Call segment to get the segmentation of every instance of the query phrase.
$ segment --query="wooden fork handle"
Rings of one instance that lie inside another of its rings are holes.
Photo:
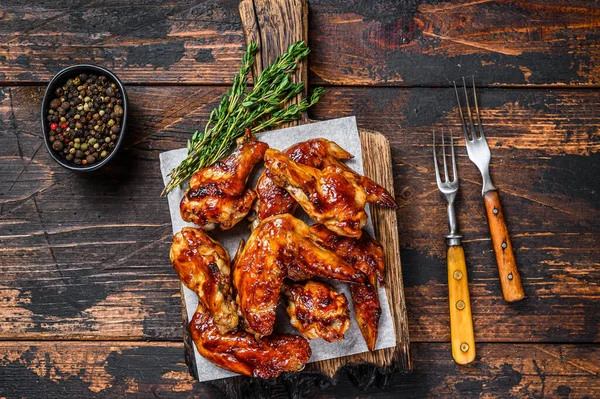
[[[449,298],[451,341],[452,353],[454,360],[459,364],[467,364],[472,362],[475,358],[476,353],[475,346],[473,325],[466,266],[464,250],[462,246],[458,245],[448,247],[447,256],[448,276]]]
[[[520,277],[517,267],[512,246],[499,197],[498,191],[492,190],[485,193],[484,198],[490,232],[498,268],[503,296],[506,302],[513,302],[522,300],[525,296]]]

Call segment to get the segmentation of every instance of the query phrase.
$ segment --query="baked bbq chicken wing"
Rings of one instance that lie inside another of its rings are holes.
[[[170,252],[170,259],[183,284],[197,293],[200,301],[214,320],[214,324],[221,333],[238,329],[238,320],[237,307],[233,299],[230,275],[230,257],[226,250],[218,243],[201,230],[194,228],[186,227],[174,236]]]
[[[202,230],[187,227],[175,236],[171,251],[171,260],[183,283],[198,294],[199,302],[197,310],[189,326],[191,336],[200,354],[218,366],[244,375],[262,378],[275,378],[285,371],[301,371],[311,356],[311,349],[305,338],[298,336],[277,334],[261,339],[255,339],[253,335],[238,329],[238,317],[231,293],[230,268],[229,256],[226,250],[217,242],[208,237]]]
[[[372,192],[368,194],[362,184],[365,179],[348,169],[344,170],[338,165],[326,166],[321,170],[298,163],[278,150],[268,149],[265,154],[265,166],[269,171],[273,182],[287,191],[302,207],[312,219],[340,235],[351,237],[360,237],[363,227],[368,219],[364,208],[368,201],[385,206],[396,206],[389,194],[384,190],[380,193]]]
[[[232,154],[211,166],[203,169],[193,175],[190,182],[190,187],[185,194],[180,205],[180,212],[183,220],[194,223],[205,230],[211,230],[218,226],[224,230],[230,229],[247,215],[257,194],[253,190],[245,188],[248,177],[256,164],[261,161],[268,145],[255,139],[254,136],[245,136],[237,140],[237,147]]]
[[[202,303],[200,303],[189,327],[191,336],[200,354],[204,357],[220,367],[243,375],[260,378],[276,378],[283,372],[292,372],[301,371],[311,356],[311,348],[306,339],[300,336],[283,334],[275,334],[259,339],[242,330],[226,333],[222,333],[217,327],[211,316]]]
[[[318,282],[310,281],[303,284],[284,284],[281,291],[287,299],[286,311],[290,317],[291,324],[305,337],[310,339],[321,338],[329,342],[341,341],[350,325],[348,302],[344,295],[336,292],[330,285]]]
[[[314,225],[309,227],[312,234],[318,238],[318,242],[324,247],[331,250],[359,270],[368,276],[368,280],[361,284],[351,284],[350,289],[355,313],[358,325],[370,351],[374,350],[378,335],[378,328],[381,312],[377,288],[378,282],[383,285],[385,263],[383,250],[382,246],[365,231],[359,239],[340,236],[334,233],[322,225]]]
[[[284,278],[305,279],[309,277],[319,277],[351,282],[363,282],[366,276],[331,251],[325,249],[317,243],[304,222],[288,214],[273,216],[262,221],[252,233],[245,245],[236,256],[237,261],[234,266],[233,281],[237,294],[237,300],[246,330],[258,336],[271,335],[275,318],[275,311]]]
[[[254,216],[253,227],[255,228],[261,220],[271,216],[288,213],[293,214],[297,207],[297,203],[294,199],[285,189],[278,186],[272,181],[271,175],[269,170],[265,169],[258,180],[256,188],[257,198],[253,207],[255,215]],[[352,158],[352,155],[333,142],[322,138],[316,138],[296,144],[284,151],[285,155],[289,156],[292,160],[301,164],[321,169],[326,164],[332,164],[341,160],[347,160]]]

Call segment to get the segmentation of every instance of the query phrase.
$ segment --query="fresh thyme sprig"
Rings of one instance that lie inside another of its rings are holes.
[[[291,74],[298,66],[298,62],[306,57],[310,51],[302,40],[292,45],[256,78],[252,89],[246,93],[248,76],[259,48],[255,43],[250,43],[242,59],[242,65],[234,80],[232,87],[222,98],[218,107],[211,112],[209,119],[203,131],[196,131],[188,143],[188,155],[180,164],[169,173],[170,179],[162,193],[168,193],[192,176],[195,172],[216,162],[225,156],[237,138],[243,135],[246,128],[255,133],[292,121],[298,120],[307,109],[318,102],[323,93],[323,88],[316,88],[310,97],[304,99],[298,104],[285,105],[304,90],[303,82],[295,83],[291,81]]]

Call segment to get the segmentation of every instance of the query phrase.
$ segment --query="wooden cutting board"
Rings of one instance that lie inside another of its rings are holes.
[[[301,373],[289,373],[274,381],[259,380],[242,376],[209,382],[220,389],[230,398],[270,398],[272,385],[282,381],[291,397],[297,397],[312,385],[324,382],[335,382],[335,374],[343,367],[354,383],[364,390],[372,385],[384,383],[392,372],[398,371],[407,372],[412,370],[409,348],[408,324],[406,311],[399,246],[400,248],[396,211],[389,209],[372,206],[372,218],[377,238],[384,248],[386,259],[386,269],[385,286],[396,333],[397,347],[311,363]],[[306,0],[243,0],[239,7],[246,43],[257,42],[259,48],[253,72],[255,77],[292,44],[300,40],[308,41],[308,4]],[[388,140],[382,134],[366,129],[359,129],[365,174],[394,195],[391,153]],[[189,335],[187,313],[182,292],[184,335],[186,362],[192,375],[197,377],[192,340]],[[295,82],[303,81],[307,88],[307,60],[304,60],[294,75]],[[290,125],[311,122],[307,117]],[[306,95],[306,91],[293,100],[298,102]],[[327,101],[326,94],[323,101]]]

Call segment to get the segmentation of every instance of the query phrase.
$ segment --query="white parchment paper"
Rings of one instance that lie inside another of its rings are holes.
[[[261,133],[258,138],[273,148],[284,150],[294,144],[309,139],[322,137],[335,142],[355,156],[346,163],[358,173],[363,174],[362,151],[355,117],[347,117]],[[321,339],[309,340],[312,351],[311,362],[346,356],[368,351],[367,347],[354,317],[351,298],[347,284],[331,281],[337,290],[345,294],[350,305],[351,315],[351,326],[341,342],[329,343]],[[376,350],[396,346],[395,332],[384,287],[379,287],[379,295],[382,311],[379,328],[379,335]],[[247,239],[250,233],[245,219],[232,229],[225,232],[218,230],[208,233],[225,247],[233,258],[242,238]],[[235,373],[222,369],[202,357],[194,346],[196,364],[199,381],[206,381],[235,376]],[[194,225],[181,220],[179,205],[184,193],[183,189],[177,188],[168,195],[168,199],[174,235],[184,227]],[[161,172],[166,185],[167,174],[183,160],[187,154],[186,148],[160,153]],[[290,324],[284,307],[278,306],[275,331],[295,334],[299,334]],[[198,303],[197,294],[183,286],[189,321],[191,320]],[[257,166],[248,185],[253,188],[263,168]],[[313,224],[300,207],[295,216],[299,217],[308,223]],[[370,217],[365,229],[374,237],[373,228]]]

